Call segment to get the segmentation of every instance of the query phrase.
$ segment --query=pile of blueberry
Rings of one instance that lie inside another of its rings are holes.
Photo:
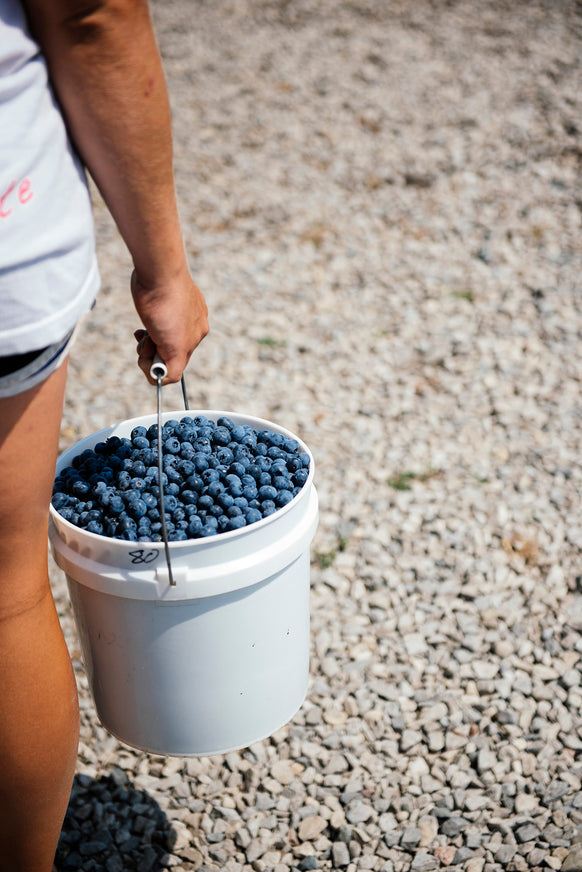
[[[242,528],[270,515],[291,501],[308,480],[310,459],[297,440],[270,430],[256,430],[248,425],[237,425],[227,417],[220,417],[216,422],[201,415],[165,421],[162,430],[162,447],[164,510],[168,539],[174,541],[199,538]],[[70,466],[62,470],[55,479],[52,504],[62,517],[79,527],[93,533],[130,541],[162,541],[157,444],[158,429],[156,423],[148,428],[136,426],[128,438],[113,436],[74,457]]]

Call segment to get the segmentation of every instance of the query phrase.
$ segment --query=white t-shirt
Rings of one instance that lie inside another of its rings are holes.
[[[68,140],[63,120],[48,83],[46,67],[38,46],[29,33],[20,0],[0,0],[0,356],[18,354],[47,346],[64,338],[73,328],[80,317],[91,307],[100,283],[95,251],[93,219],[90,198],[83,169]]]

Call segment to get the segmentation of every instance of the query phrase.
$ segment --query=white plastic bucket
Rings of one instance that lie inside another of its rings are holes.
[[[163,543],[126,542],[92,534],[69,523],[51,507],[49,537],[56,562],[65,573],[87,673],[98,716],[106,728],[124,743],[152,753],[181,756],[218,754],[244,747],[275,732],[295,714],[306,695],[309,664],[309,549],[318,521],[318,502],[313,480],[313,457],[308,480],[296,497],[277,512],[247,527],[205,538],[169,543],[174,586],[170,587]],[[150,426],[157,418],[151,415],[125,421],[90,435],[60,455],[56,472],[70,465],[73,457],[111,435],[128,436],[136,425]],[[273,430],[297,439],[292,433],[265,420],[221,411],[164,412],[163,420],[201,414],[214,420],[225,414],[237,424]],[[301,450],[311,452],[299,439]]]

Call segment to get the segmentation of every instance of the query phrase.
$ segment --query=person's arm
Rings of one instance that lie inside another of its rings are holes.
[[[146,0],[24,0],[32,31],[45,56],[51,79],[73,142],[102,195],[132,256],[135,269],[131,285],[136,309],[149,335],[141,351],[139,363],[147,374],[155,346],[168,368],[168,382],[178,380],[193,350],[208,332],[207,309],[203,296],[190,277],[177,210],[174,185],[170,110],[164,75]]]

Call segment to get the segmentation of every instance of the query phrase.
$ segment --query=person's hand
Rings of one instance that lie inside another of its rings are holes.
[[[141,280],[136,270],[131,275],[131,289],[135,307],[145,329],[140,329],[134,332],[137,343],[138,364],[152,385],[156,383],[150,376],[150,368],[157,353],[167,367],[168,374],[163,383],[174,383],[179,381],[192,353],[208,332],[208,311],[203,295],[192,279],[185,264],[176,275],[157,284],[147,284]]]

